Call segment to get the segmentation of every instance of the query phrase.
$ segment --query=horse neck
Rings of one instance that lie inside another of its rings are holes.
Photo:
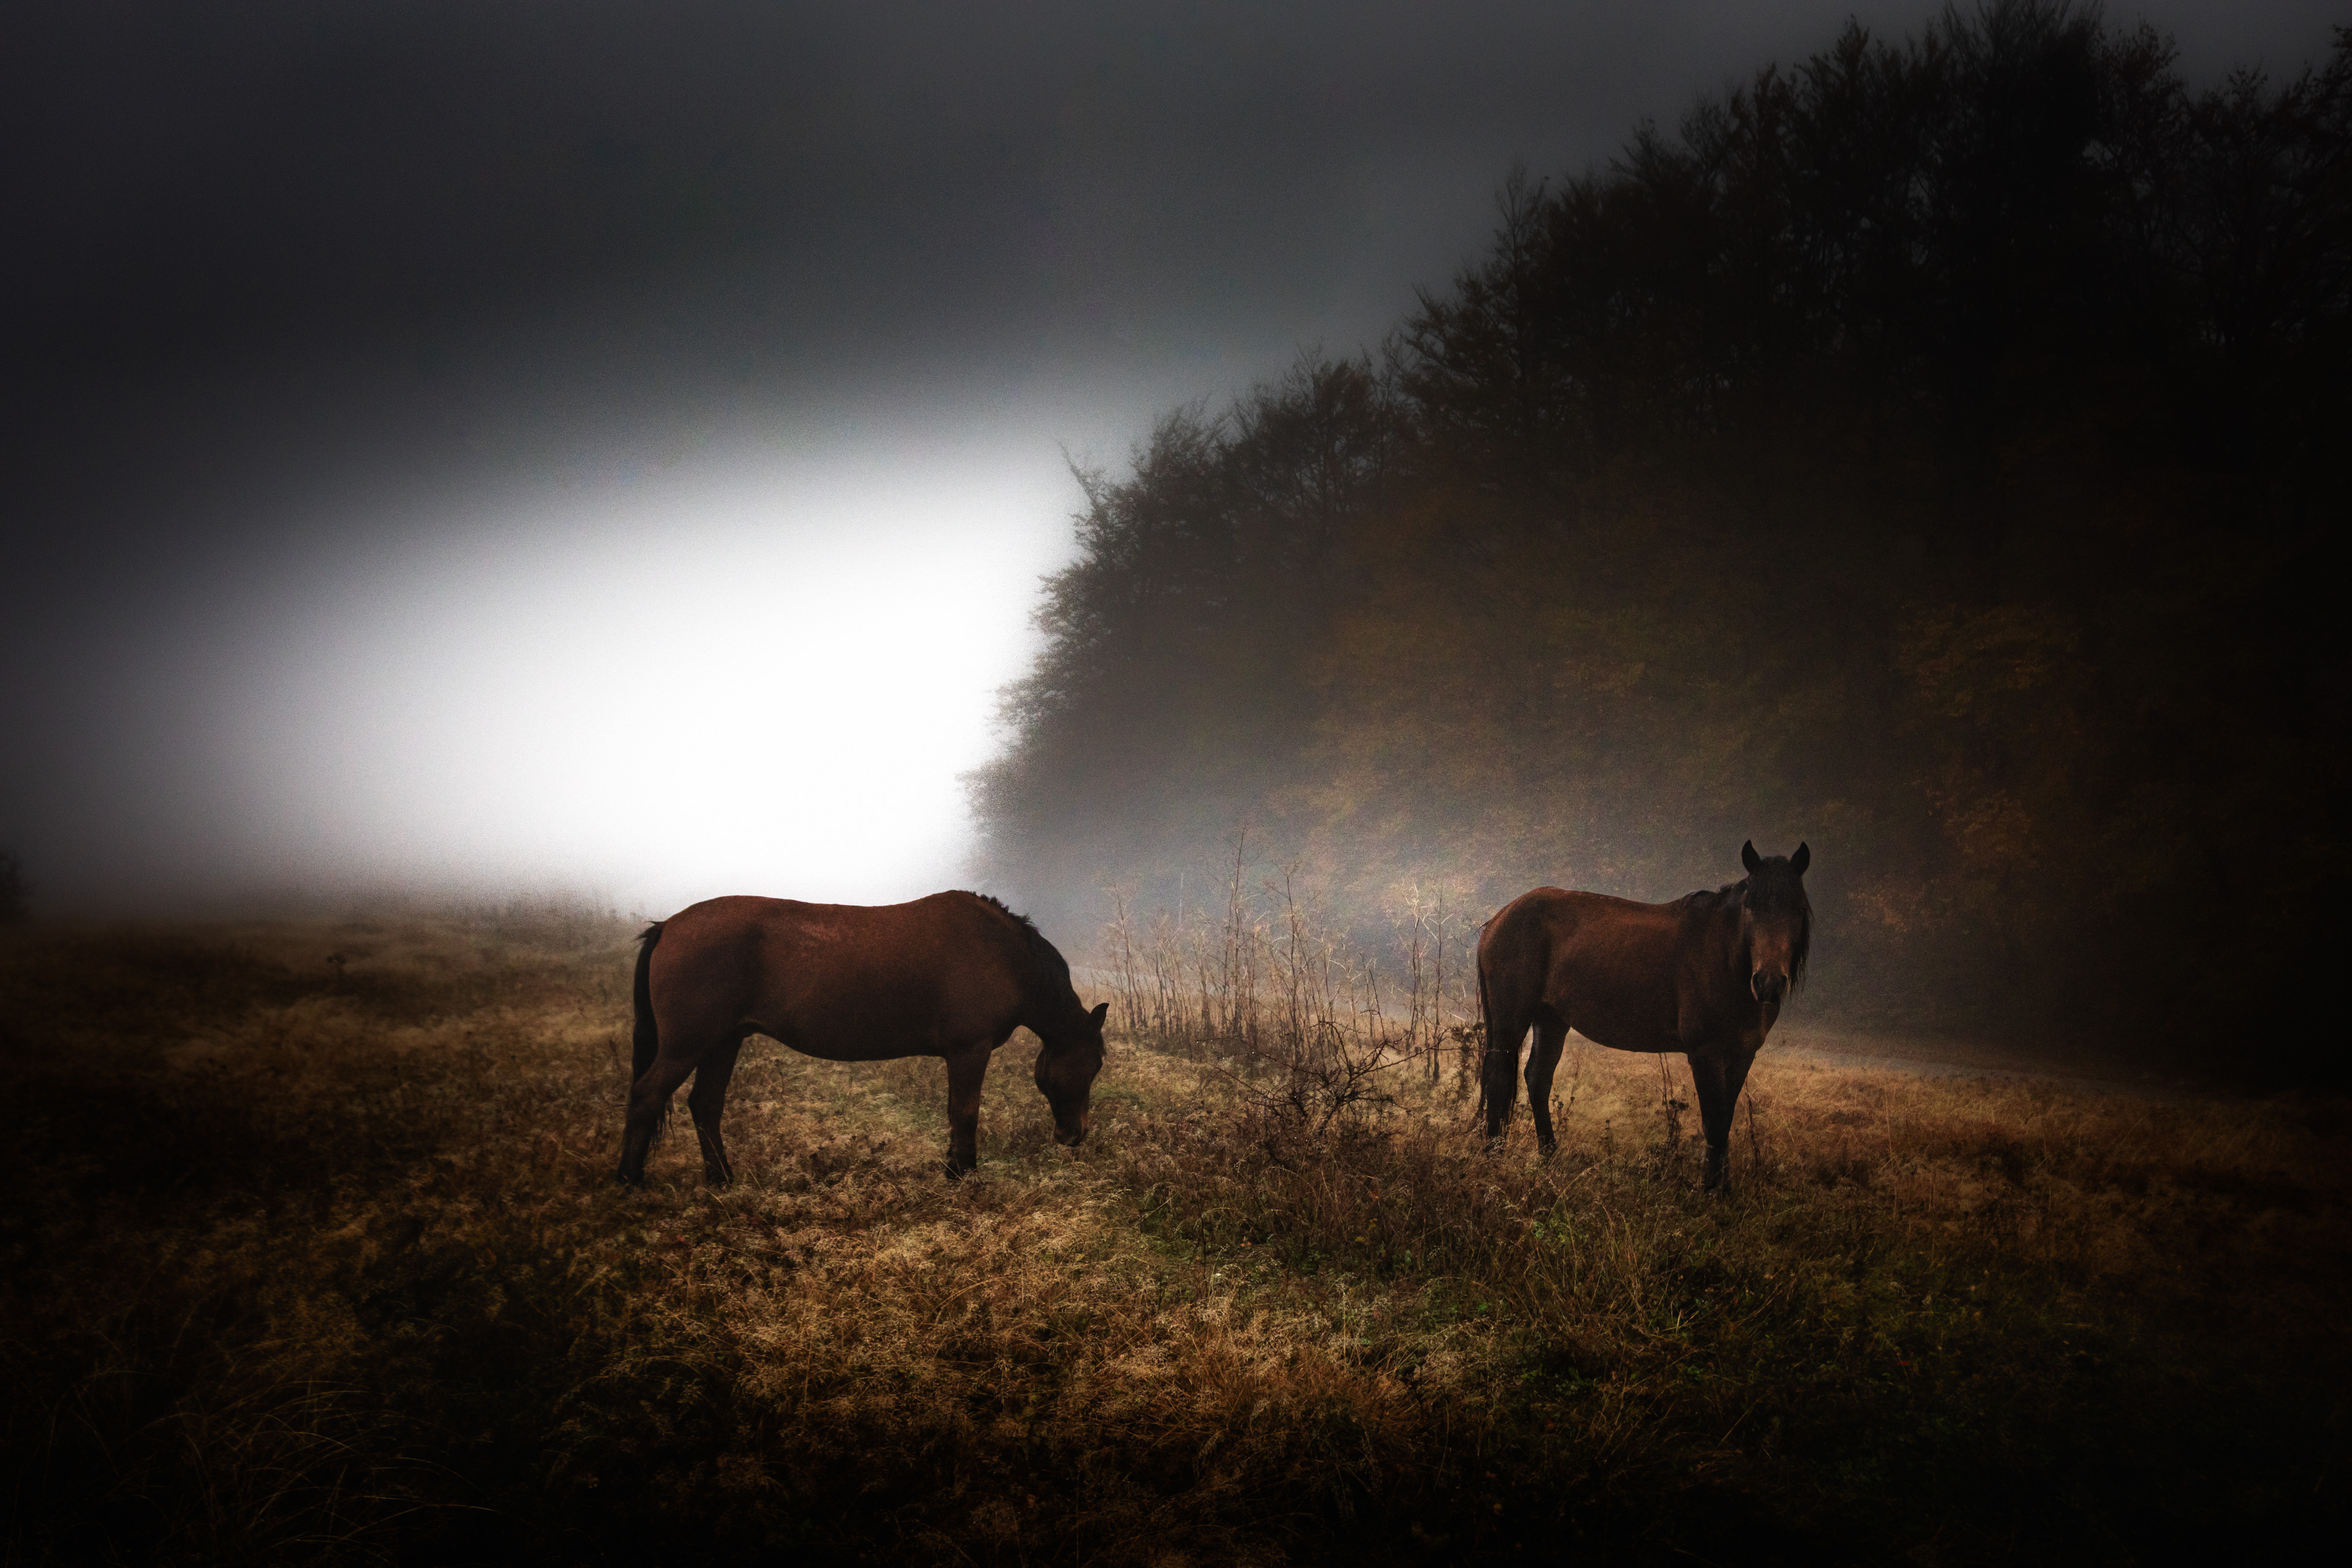
[[[1076,1033],[1086,1012],[1073,987],[1057,978],[1040,977],[1030,989],[1022,1023],[1047,1044],[1069,1037]]]

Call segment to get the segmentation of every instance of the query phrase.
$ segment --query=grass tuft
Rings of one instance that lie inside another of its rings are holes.
[[[659,1142],[641,1195],[611,1187],[627,1055],[629,927],[612,919],[416,916],[134,931],[20,925],[0,933],[0,1068],[19,1119],[0,1162],[16,1200],[0,1218],[8,1561],[610,1561],[660,1556],[995,1562],[1443,1561],[1518,1547],[1635,1558],[2128,1557],[2309,1535],[2342,1521],[2347,1371],[2338,1334],[2352,1122],[2339,1100],[2154,1100],[2029,1079],[1919,1077],[1767,1050],[1734,1139],[1731,1196],[1710,1199],[1655,1061],[1574,1044],[1560,1073],[1560,1154],[1538,1160],[1522,1121],[1489,1152],[1455,1074],[1387,1070],[1361,1036],[1380,1091],[1325,1118],[1286,1109],[1296,1052],[1275,1024],[1172,1041],[1115,1038],[1085,1147],[1057,1148],[1018,1039],[990,1078],[977,1175],[941,1180],[945,1085],[936,1061],[835,1067],[755,1041],[738,1072],[729,1119],[740,1184],[708,1191],[690,1136]],[[1348,1000],[1346,961],[1261,971],[1308,1019]],[[1442,1009],[1413,1003],[1400,1033],[1454,1059]]]

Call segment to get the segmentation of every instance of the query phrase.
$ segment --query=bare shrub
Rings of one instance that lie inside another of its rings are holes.
[[[1450,1045],[1458,1047],[1477,1025],[1459,1017],[1465,1005],[1475,1011],[1475,990],[1465,985],[1465,933],[1441,887],[1407,882],[1390,903],[1389,953],[1365,949],[1336,928],[1327,902],[1295,864],[1254,869],[1246,858],[1246,835],[1236,835],[1214,911],[1156,911],[1146,929],[1123,889],[1110,891],[1112,915],[1099,943],[1117,1021],[1126,1037],[1209,1066],[1229,1081],[1235,1105],[1258,1121],[1279,1121],[1318,1136],[1395,1104],[1385,1085],[1404,1074],[1438,1083]],[[1475,1068],[1457,1066],[1457,1090],[1475,1080]]]
[[[625,1060],[628,947],[533,946],[472,921],[375,921],[121,936],[35,930],[0,947],[0,1066],[19,1116],[0,1158],[13,1202],[0,1216],[0,1415],[12,1491],[0,1556],[65,1562],[101,1522],[120,1560],[576,1561],[635,1555],[937,1563],[1427,1560],[1582,1538],[1596,1556],[1676,1556],[1756,1529],[1878,1561],[1933,1539],[1957,1559],[2000,1557],[2029,1538],[2057,1556],[2150,1555],[2186,1532],[2254,1538],[2314,1523],[2347,1456],[2338,1404],[2351,1120],[2337,1102],[2157,1101],[2030,1081],[1927,1078],[1826,1064],[1775,1046],[1748,1083],[1756,1113],[1724,1202],[1673,1160],[1656,1061],[1570,1044],[1558,1157],[1538,1162],[1523,1127],[1492,1152],[1413,1050],[1410,978],[1379,976],[1262,878],[1236,922],[1229,885],[1204,921],[1170,921],[1157,980],[1153,933],[1129,918],[1122,1028],[1191,1022],[1170,1046],[1123,1034],[1097,1088],[1095,1135],[1066,1151],[1024,1072],[989,1075],[982,1175],[950,1186],[935,1172],[944,1095],[937,1063],[824,1064],[755,1039],[734,1079],[745,1180],[710,1193],[689,1142],[658,1146],[642,1195],[609,1190]]]

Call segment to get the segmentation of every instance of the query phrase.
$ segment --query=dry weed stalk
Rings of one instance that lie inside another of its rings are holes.
[[[1933,1534],[1991,1556],[2021,1532],[2095,1555],[2084,1496],[2155,1533],[2294,1514],[2346,1458],[2330,1402],[2346,1372],[2332,1325],[2351,1157],[2339,1106],[2138,1100],[2028,1082],[1924,1079],[1767,1053],[1748,1088],[1759,1123],[1728,1203],[1661,1161],[1654,1062],[1580,1051],[1549,1163],[1517,1133],[1490,1156],[1424,1066],[1430,1015],[1336,939],[1296,875],[1149,925],[1118,902],[1108,964],[1126,1025],[1084,1150],[1062,1151],[1024,1074],[990,1075],[985,1178],[949,1186],[931,1170],[942,1105],[936,1062],[834,1066],[755,1042],[736,1077],[744,1181],[707,1194],[689,1141],[660,1145],[642,1198],[605,1190],[619,1091],[610,1042],[625,1025],[626,929],[597,951],[532,945],[467,921],[242,929],[154,942],[10,935],[0,947],[20,1130],[8,1156],[18,1203],[0,1221],[7,1463],[22,1478],[4,1548],[12,1561],[57,1562],[98,1518],[120,1531],[115,1554],[564,1558],[590,1531],[603,1548],[881,1554],[939,1562],[1379,1553],[1415,1526],[1453,1544],[1552,1540],[1563,1520],[1514,1513],[1538,1495],[1589,1529],[1653,1542],[1688,1526],[1695,1473],[1783,1529],[1832,1517],[1856,1556]],[[1336,1075],[1292,1101],[1293,1070]]]
[[[1225,1065],[1263,1109],[1285,1104],[1316,1126],[1384,1102],[1370,1087],[1374,1075],[1412,1062],[1437,1082],[1446,1046],[1475,1033],[1475,994],[1463,994],[1458,934],[1441,887],[1406,883],[1396,904],[1392,937],[1401,963],[1402,1017],[1383,999],[1383,963],[1337,931],[1327,901],[1306,883],[1296,862],[1270,868],[1253,883],[1244,836],[1236,836],[1233,858],[1221,873],[1221,904],[1213,922],[1183,908],[1154,913],[1141,957],[1138,957],[1137,918],[1125,889],[1111,892],[1112,916],[1100,942],[1116,1011],[1129,1037],[1168,1052]]]

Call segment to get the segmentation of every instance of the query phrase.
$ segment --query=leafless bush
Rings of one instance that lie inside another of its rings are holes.
[[[274,926],[132,938],[37,931],[0,946],[0,1014],[26,1047],[0,1054],[20,1123],[5,1153],[16,1203],[0,1219],[0,1457],[18,1483],[0,1513],[0,1562],[89,1562],[94,1526],[120,1561],[578,1562],[587,1555],[999,1563],[1451,1560],[1499,1520],[1537,1545],[1561,1528],[1522,1500],[1562,1498],[1598,1557],[1639,1556],[1691,1518],[1693,1475],[1717,1478],[1746,1521],[1838,1515],[1872,1561],[1945,1531],[1958,1561],[2003,1556],[2028,1528],[2085,1557],[2113,1538],[2075,1533],[2084,1495],[2171,1535],[2199,1522],[2201,1498],[2322,1498],[2341,1474],[2347,1138],[2341,1103],[2153,1102],[2023,1082],[1919,1078],[1767,1055],[1742,1100],[1758,1117],[1728,1202],[1658,1172],[1659,1065],[1640,1056],[1572,1047],[1559,1155],[1538,1161],[1523,1121],[1496,1153],[1402,1046],[1412,984],[1300,917],[1297,1006],[1338,1032],[1301,1042],[1309,1088],[1291,1101],[1289,912],[1258,883],[1245,926],[1262,945],[1224,977],[1229,884],[1202,922],[1167,921],[1162,991],[1129,907],[1121,1021],[1203,1017],[1241,1023],[1178,1054],[1123,1047],[1096,1086],[1097,1134],[1068,1151],[1024,1072],[989,1075],[981,1180],[940,1180],[944,1074],[938,1062],[826,1063],[755,1041],[734,1080],[740,1183],[708,1192],[690,1139],[657,1148],[646,1193],[611,1191],[628,953],[536,949],[459,921]],[[2139,1425],[2129,1465],[2100,1472],[2125,1411]],[[1994,1483],[2023,1510],[1979,1523]]]
[[[1234,1085],[1235,1103],[1251,1117],[1320,1135],[1392,1107],[1395,1096],[1383,1087],[1404,1074],[1436,1086],[1451,1057],[1457,1098],[1475,1083],[1479,1040],[1468,925],[1441,884],[1407,882],[1385,904],[1388,930],[1367,941],[1340,928],[1326,898],[1297,863],[1253,868],[1244,836],[1237,836],[1212,910],[1157,910],[1146,921],[1125,889],[1110,890],[1112,914],[1101,944],[1118,1025],[1129,1039],[1208,1066]]]

